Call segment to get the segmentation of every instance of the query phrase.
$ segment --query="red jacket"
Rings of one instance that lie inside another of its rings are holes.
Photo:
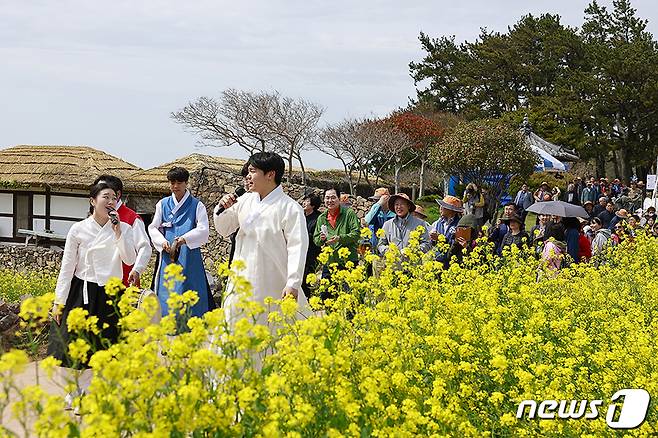
[[[578,252],[579,258],[581,262],[586,261],[590,259],[592,255],[591,248],[591,244],[588,238],[581,232],[579,236],[579,248]]]
[[[117,210],[120,221],[126,223],[132,227],[136,219],[137,220],[142,220],[140,216],[136,212],[129,208],[123,203]],[[128,280],[128,276],[132,269],[132,265],[127,265],[122,263],[123,273],[123,282],[126,287],[129,287]],[[140,287],[140,284],[136,284],[137,287]]]

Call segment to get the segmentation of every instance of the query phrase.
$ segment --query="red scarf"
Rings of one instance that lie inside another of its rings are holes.
[[[337,221],[340,215],[340,208],[338,208],[336,213],[334,216],[331,211],[328,211],[327,216],[328,221],[332,228],[336,228]]]

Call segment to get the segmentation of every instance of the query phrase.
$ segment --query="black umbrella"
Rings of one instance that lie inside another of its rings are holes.
[[[590,216],[583,207],[562,201],[546,201],[542,202],[537,202],[531,205],[526,211],[538,214],[552,215],[562,217],[578,217],[587,218]]]

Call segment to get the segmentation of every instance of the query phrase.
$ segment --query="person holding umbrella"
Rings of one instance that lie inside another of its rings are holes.
[[[578,263],[580,260],[580,254],[579,256],[580,246],[579,240],[580,232],[580,223],[577,218],[571,217],[565,217],[562,221],[565,228],[565,239],[567,247],[567,252],[574,262]]]
[[[579,205],[575,205],[562,201],[545,201],[547,202],[535,203],[528,208],[528,211],[538,214],[545,214],[562,218],[569,217],[581,217],[586,218],[588,215],[585,209]]]

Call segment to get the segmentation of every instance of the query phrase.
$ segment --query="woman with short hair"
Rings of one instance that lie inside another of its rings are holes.
[[[117,340],[119,332],[118,327],[119,316],[105,287],[110,278],[117,278],[120,282],[123,274],[122,262],[128,265],[134,264],[136,256],[131,227],[127,224],[119,221],[115,208],[117,197],[115,190],[106,183],[100,182],[91,188],[89,198],[91,214],[85,219],[74,224],[70,229],[67,236],[60,270],[56,286],[48,353],[61,361],[64,367],[81,369],[88,367],[88,359],[93,352],[106,348]],[[87,310],[89,317],[97,317],[98,335],[90,332],[83,334],[91,348],[87,357],[80,360],[72,360],[68,353],[68,346],[71,336],[68,329],[68,317],[71,311],[77,308]],[[78,393],[85,390],[89,381],[79,384]],[[71,394],[66,399],[70,405]]]

